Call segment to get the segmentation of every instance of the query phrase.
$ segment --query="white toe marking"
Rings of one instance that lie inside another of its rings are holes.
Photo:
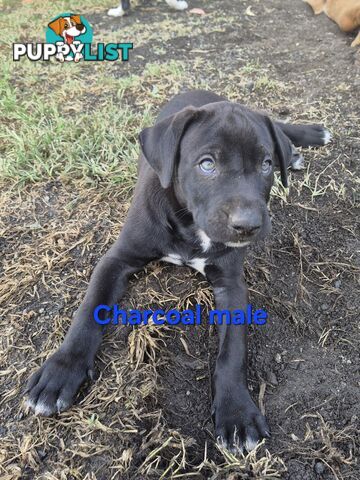
[[[199,230],[197,233],[200,240],[203,251],[206,252],[211,246],[211,240],[208,236],[203,230]]]
[[[59,414],[62,411],[67,409],[68,407],[68,406],[62,399],[58,399],[56,403],[56,407]]]
[[[190,267],[193,268],[198,271],[204,275],[205,275],[205,271],[206,261],[208,259],[202,258],[194,258],[190,260],[185,262],[181,257],[179,254],[173,253],[169,253],[168,255],[164,256],[159,260],[164,261],[177,265],[181,266],[185,264]]]
[[[218,437],[217,435],[216,442],[219,446],[221,448],[225,449],[226,447],[226,443],[223,437],[219,435]]]
[[[205,271],[206,261],[208,259],[202,258],[195,258],[187,262],[187,265],[205,275]]]
[[[47,416],[51,415],[52,411],[51,408],[42,402],[37,402],[35,409],[35,415]]]
[[[180,255],[174,253],[170,253],[167,255],[162,257],[161,260],[164,261],[177,265],[183,265],[183,262]]]
[[[300,155],[294,162],[292,162],[290,166],[292,170],[301,170],[305,168],[305,164],[303,156]]]
[[[229,247],[234,247],[236,248],[243,247],[249,244],[251,242],[247,241],[245,242],[226,242],[225,245]]]
[[[182,0],[166,0],[166,3],[172,8],[176,10],[184,10],[188,8],[188,5],[186,1]]]
[[[247,437],[245,443],[245,447],[247,451],[248,452],[249,452],[254,449],[257,445],[258,442],[250,437]]]
[[[328,131],[330,130],[324,129],[323,132],[323,141],[324,145],[328,144],[332,139],[332,136],[330,132]]]
[[[109,9],[107,13],[109,17],[110,16],[119,17],[124,15],[125,11],[123,9],[121,3],[118,7]]]
[[[35,410],[36,405],[35,404],[32,400],[28,399],[25,403],[26,407],[31,408],[29,409]]]

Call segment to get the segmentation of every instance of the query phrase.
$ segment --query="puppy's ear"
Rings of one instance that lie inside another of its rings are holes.
[[[287,170],[290,165],[292,157],[292,145],[288,137],[284,133],[270,118],[266,117],[266,122],[274,143],[275,151],[276,156],[278,160],[278,165],[280,169],[282,185],[286,188],[288,187],[288,181]]]
[[[170,186],[176,164],[178,160],[180,143],[186,129],[199,111],[193,107],[187,107],[176,114],[168,117],[156,123],[153,127],[145,128],[139,135],[139,140],[142,152],[150,165],[159,177],[162,188],[167,188]]]
[[[81,20],[79,15],[72,15],[70,18],[77,24],[82,24]]]
[[[52,29],[57,35],[61,36],[62,31],[64,30],[64,26],[65,20],[61,17],[57,19],[48,24],[48,27]]]

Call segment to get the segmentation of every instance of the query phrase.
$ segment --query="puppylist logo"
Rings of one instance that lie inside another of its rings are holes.
[[[48,60],[54,56],[59,62],[72,61],[77,63],[81,60],[88,61],[114,61],[118,60],[125,61],[129,61],[129,52],[133,47],[132,43],[105,43],[92,44],[93,36],[93,30],[90,24],[82,15],[78,15],[71,13],[63,13],[51,20],[46,29],[46,43],[13,43],[13,61],[19,61],[22,57],[26,57],[32,61]]]

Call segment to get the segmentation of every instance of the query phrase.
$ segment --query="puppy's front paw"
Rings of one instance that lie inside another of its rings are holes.
[[[31,376],[28,382],[25,392],[28,396],[27,405],[34,411],[36,415],[48,416],[68,409],[72,404],[76,394],[81,386],[87,378],[92,378],[92,364],[82,358],[76,357],[70,354],[66,354],[59,350],[45,361],[42,367]]]
[[[234,453],[245,450],[249,452],[256,447],[257,444],[261,439],[270,437],[270,431],[265,418],[261,413],[252,400],[248,392],[242,393],[237,396],[219,395],[214,399],[213,408],[213,412],[215,420],[215,433],[217,442],[220,446],[229,450]]]
[[[290,168],[295,171],[304,169],[305,167],[305,163],[304,158],[296,148],[293,144],[292,147],[292,157],[290,163]]]

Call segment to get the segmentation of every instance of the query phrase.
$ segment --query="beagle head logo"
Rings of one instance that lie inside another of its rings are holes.
[[[65,43],[71,45],[75,39],[86,32],[86,28],[81,19],[79,15],[72,15],[70,16],[62,16],[54,20],[48,24],[48,27],[53,30],[55,34],[63,38]]]
[[[69,61],[73,61],[78,62],[82,59],[84,59],[84,44],[91,44],[93,35],[92,28],[88,21],[83,16],[72,13],[63,13],[51,20],[47,27],[46,34],[47,43],[54,43],[57,47],[57,52],[56,57],[60,62]]]

